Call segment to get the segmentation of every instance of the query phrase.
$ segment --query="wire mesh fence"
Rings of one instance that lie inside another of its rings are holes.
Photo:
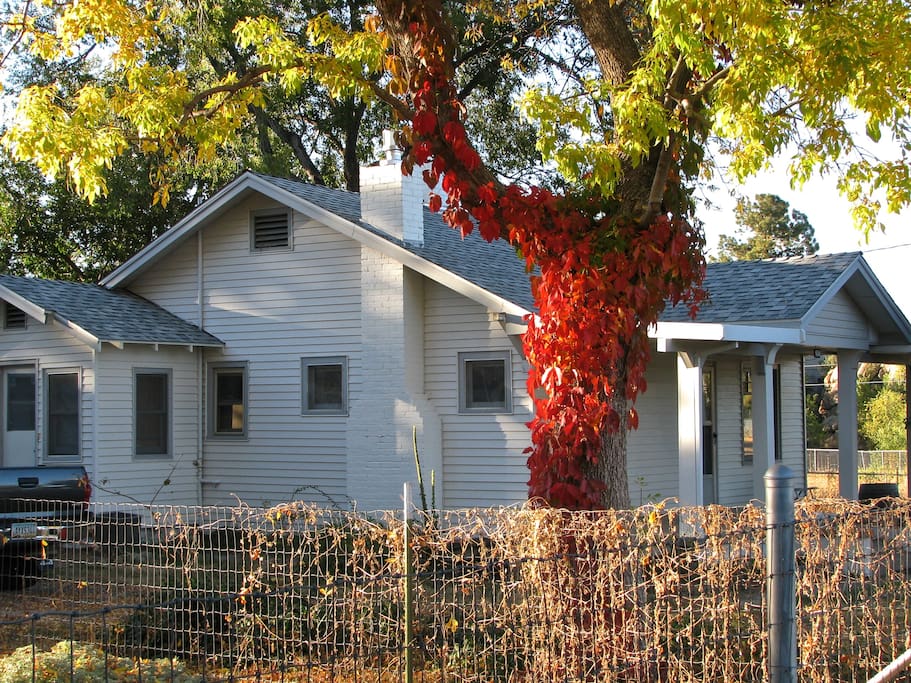
[[[391,514],[364,515],[289,504],[267,509],[94,505],[85,516],[55,531],[65,540],[49,540],[36,561],[6,577],[9,590],[0,595],[0,642],[5,653],[23,645],[26,649],[0,661],[0,680],[16,681],[4,666],[34,665],[61,640],[80,644],[58,646],[57,666],[101,667],[110,680],[122,680],[111,673],[129,669],[143,680],[401,681],[411,660],[416,681],[750,681],[764,679],[768,653],[764,509],[680,508],[655,504],[634,510],[579,513],[542,509],[463,510],[437,513],[409,522],[412,564],[404,566],[404,521]],[[795,529],[799,678],[808,681],[866,680],[906,649],[911,621],[911,502],[895,500],[866,505],[834,500],[803,500],[797,503]],[[411,579],[413,600],[406,611],[405,577]],[[406,642],[404,619],[411,614]]]

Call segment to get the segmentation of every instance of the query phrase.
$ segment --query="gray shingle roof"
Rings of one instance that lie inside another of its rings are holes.
[[[800,319],[860,254],[856,252],[791,259],[708,263],[705,286],[710,298],[701,306],[696,322],[725,323],[765,322]],[[501,240],[488,244],[475,232],[463,240],[459,233],[446,225],[439,214],[424,210],[424,244],[420,246],[405,243],[362,221],[359,194],[260,174],[255,174],[270,183],[351,221],[433,263],[442,267],[527,310],[535,309],[528,276],[524,264],[509,244]],[[690,322],[688,306],[664,311],[660,319],[664,322]]]
[[[154,343],[174,345],[222,346],[220,340],[181,319],[149,301],[124,290],[110,290],[98,285],[72,282],[0,275],[0,284],[46,311],[53,311],[61,318],[73,323],[101,341],[135,343]]]
[[[801,319],[847,268],[861,256],[860,252],[821,255],[801,258],[754,261],[740,261],[708,264],[704,286],[710,298],[701,305],[695,321],[710,323],[732,323],[765,322]],[[679,306],[665,311],[659,319],[663,322],[690,322],[687,307]]]
[[[534,307],[529,278],[524,262],[507,242],[500,240],[488,244],[475,232],[463,239],[459,232],[446,225],[439,214],[424,210],[424,245],[417,245],[401,241],[361,220],[360,199],[359,194],[255,173],[259,177],[293,194],[352,222],[469,281],[498,296],[531,311]]]

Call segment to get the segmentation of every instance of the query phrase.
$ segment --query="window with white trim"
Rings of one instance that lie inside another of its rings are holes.
[[[171,455],[171,443],[170,439],[171,425],[170,408],[171,402],[170,383],[170,372],[166,370],[157,370],[135,369],[134,374],[134,451],[136,456],[163,456],[167,457]]]
[[[511,413],[511,355],[509,351],[489,351],[487,352],[463,352],[458,354],[459,370],[459,411],[465,413]]]
[[[335,357],[303,358],[301,371],[302,379],[302,414],[347,415],[347,358],[340,356]]]
[[[246,435],[247,427],[247,369],[245,363],[210,366],[209,377],[209,435],[219,437],[242,437]]]
[[[80,455],[80,427],[79,423],[80,403],[79,373],[71,370],[47,371],[45,376],[46,388],[46,454],[48,458],[63,459],[78,459]]]
[[[292,213],[290,209],[283,208],[263,209],[251,211],[250,217],[251,247],[252,251],[263,251],[275,249],[281,249],[286,250],[291,248],[291,235]]]

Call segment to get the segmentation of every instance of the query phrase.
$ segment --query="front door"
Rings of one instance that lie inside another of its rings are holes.
[[[717,472],[715,417],[715,398],[714,371],[712,367],[707,366],[703,368],[702,381],[703,406],[702,415],[703,422],[702,439],[703,465],[703,504],[708,505],[717,502],[717,488],[716,470]]]
[[[35,370],[31,367],[8,367],[2,369],[2,416],[3,431],[2,452],[2,465],[6,467],[36,466],[36,436],[35,431],[36,409],[36,391]]]

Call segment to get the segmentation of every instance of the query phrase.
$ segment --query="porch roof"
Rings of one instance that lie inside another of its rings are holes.
[[[687,308],[680,306],[664,311],[652,334],[667,351],[682,343],[767,344],[834,349],[839,347],[838,339],[833,337],[830,345],[816,333],[811,342],[807,341],[808,331],[818,315],[840,293],[845,294],[863,316],[865,328],[862,332],[869,335],[869,344],[861,350],[884,361],[888,355],[894,362],[909,362],[911,358],[911,324],[872,271],[860,252],[785,259],[708,264],[705,282],[708,300],[702,304],[695,319],[690,319]],[[843,320],[842,325],[858,324]]]
[[[154,344],[174,346],[189,346],[220,347],[224,345],[219,339],[170,313],[152,302],[124,290],[110,290],[98,285],[74,282],[0,275],[0,298],[22,310],[31,317],[44,323],[54,321],[92,347],[99,348],[103,342],[118,346],[125,344]]]

